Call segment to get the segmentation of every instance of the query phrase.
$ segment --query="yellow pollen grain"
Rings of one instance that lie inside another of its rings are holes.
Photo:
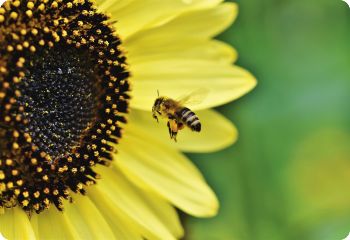
[[[38,30],[34,28],[34,29],[31,30],[31,32],[35,37],[38,33]]]
[[[7,51],[10,52],[11,52],[15,49],[10,45],[7,46]]]
[[[0,178],[1,180],[5,179],[5,173],[2,171],[0,171]]]
[[[8,182],[7,185],[8,190],[9,189],[13,188],[14,185],[13,182]]]
[[[30,46],[29,42],[28,41],[24,41],[23,44],[24,47],[27,48]]]
[[[19,149],[19,147],[18,143],[14,142],[12,145],[12,148],[15,150]]]
[[[19,132],[18,131],[14,131],[13,134],[14,137],[17,138],[19,137]]]
[[[10,122],[11,120],[11,118],[9,116],[5,116],[5,120],[4,118],[5,122]]]
[[[12,4],[13,6],[18,7],[20,6],[20,1],[14,1]]]
[[[34,194],[35,199],[36,198],[39,198],[40,194],[39,190],[38,192],[37,190]]]
[[[49,161],[53,160],[52,159],[50,155],[46,155],[45,158],[45,160]]]
[[[24,207],[28,206],[29,205],[29,201],[28,200],[24,200],[21,202]]]
[[[56,8],[58,8],[58,4],[55,0],[51,5],[51,7],[55,9]]]
[[[28,2],[27,4],[27,8],[32,9],[34,8],[34,3],[32,2]]]
[[[17,19],[18,15],[19,14],[15,12],[11,12],[10,14],[10,18],[14,19],[15,21]]]
[[[68,34],[66,30],[62,30],[62,35],[61,33],[62,37],[66,37]]]
[[[19,122],[22,120],[22,116],[21,115],[17,115],[15,119],[18,123]]]
[[[26,15],[30,18],[33,16],[33,12],[31,10],[27,10],[26,13]]]
[[[43,11],[45,10],[45,5],[43,3],[38,6],[38,10]]]
[[[21,80],[19,77],[15,76],[14,78],[13,76],[13,81],[14,83],[18,83],[22,81]],[[17,63],[17,66],[20,67],[21,67],[21,64],[23,68],[23,63]]]
[[[78,30],[74,30],[73,33],[74,36],[79,36],[79,31]]]
[[[50,206],[50,202],[48,198],[45,198],[44,200],[44,204],[48,206],[49,204]]]
[[[32,138],[30,136],[26,138],[26,140],[29,144],[30,143],[32,142]]]
[[[25,29],[21,29],[20,33],[22,34],[20,35],[24,35],[23,36],[27,34],[27,30]]]
[[[16,46],[16,48],[18,51],[22,51],[23,50],[23,46],[19,44]]]

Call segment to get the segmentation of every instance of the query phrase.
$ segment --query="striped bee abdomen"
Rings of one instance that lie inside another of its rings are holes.
[[[200,132],[201,130],[201,124],[199,119],[195,113],[188,108],[186,106],[176,113],[179,119],[181,119],[182,122],[192,130],[195,131]]]

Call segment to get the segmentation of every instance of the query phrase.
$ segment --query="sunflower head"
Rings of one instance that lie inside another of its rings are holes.
[[[124,122],[128,106],[129,73],[126,69],[126,60],[120,47],[120,41],[105,15],[98,13],[90,1],[82,0],[67,1],[37,0],[28,1],[7,1],[0,9],[0,174],[0,207],[11,207],[18,205],[28,212],[41,212],[52,204],[62,210],[62,199],[70,199],[70,191],[85,194],[84,186],[93,184],[98,176],[91,168],[97,164],[107,165],[111,158],[112,148],[109,143],[116,142],[120,134],[120,122]]]

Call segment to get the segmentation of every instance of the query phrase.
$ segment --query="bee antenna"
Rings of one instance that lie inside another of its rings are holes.
[[[158,98],[160,96],[159,91],[157,88],[157,92]]]

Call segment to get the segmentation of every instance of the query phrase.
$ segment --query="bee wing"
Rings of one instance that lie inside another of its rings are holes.
[[[191,92],[191,93],[184,95],[177,99],[178,102],[182,105],[196,105],[200,103],[205,99],[209,92],[209,90],[207,89],[202,89],[202,88]]]

